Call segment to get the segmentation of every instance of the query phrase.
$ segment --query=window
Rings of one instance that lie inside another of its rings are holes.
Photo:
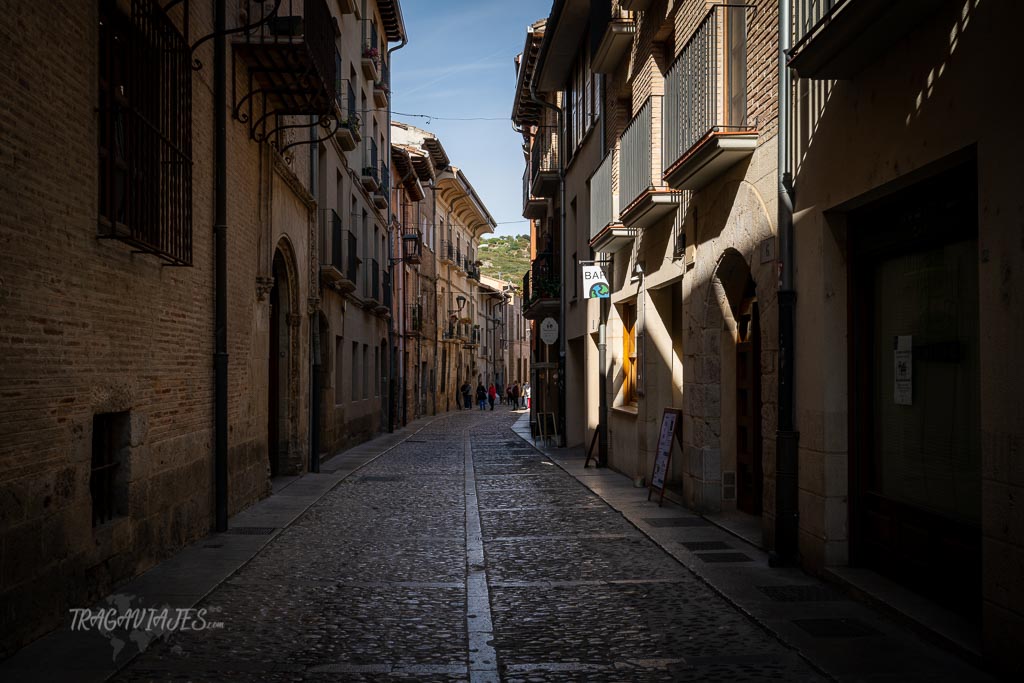
[[[590,51],[585,40],[584,47],[580,51],[573,69],[572,79],[567,99],[570,110],[566,118],[569,129],[570,150],[576,150],[587,133],[598,120],[600,115],[600,92],[598,76],[591,71],[590,58]]]
[[[368,345],[363,343],[362,368],[362,397],[367,400],[370,396],[369,383],[369,358]]]
[[[334,385],[335,393],[335,404],[342,404],[342,387],[344,386],[343,373],[343,338],[337,335],[335,346],[335,381]]]
[[[191,61],[189,45],[155,0],[131,0],[131,18],[121,12],[114,0],[102,0],[99,18],[98,219],[100,236],[117,239],[178,265],[192,265]]]
[[[360,383],[357,381],[358,375],[358,350],[359,346],[357,342],[353,341],[352,343],[351,360],[350,370],[351,374],[350,378],[351,390],[351,400],[355,401],[360,399],[359,390]]]
[[[624,375],[623,390],[623,403],[629,405],[637,405],[637,363],[636,340],[636,303],[628,303],[623,305],[622,310],[623,338],[623,371]]]
[[[90,479],[90,490],[92,501],[92,526],[96,527],[124,513],[127,507],[124,499],[126,495],[121,479],[124,474],[120,467],[127,454],[130,443],[129,434],[130,417],[128,411],[95,415],[93,420],[92,451]]]

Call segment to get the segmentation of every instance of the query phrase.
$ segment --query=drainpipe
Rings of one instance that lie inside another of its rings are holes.
[[[309,422],[310,436],[309,442],[310,448],[309,469],[311,473],[320,473],[320,428],[321,392],[320,384],[322,367],[321,344],[317,311],[312,309],[310,319],[310,392],[310,418]],[[309,168],[310,186],[315,197],[318,187],[317,166],[318,142],[317,127],[311,115]],[[319,277],[314,275],[315,279],[310,284],[311,295],[315,291],[320,300]],[[320,197],[318,197],[316,218],[322,215],[319,208]],[[317,232],[314,227],[314,235],[323,235],[323,231]],[[321,239],[318,247],[323,248]],[[318,262],[320,257],[318,249]]]
[[[769,558],[772,566],[795,564],[798,560],[798,449],[799,433],[794,428],[794,354],[796,293],[793,280],[794,265],[793,198],[791,167],[789,155],[791,110],[791,75],[786,63],[791,37],[791,9],[789,0],[779,0],[778,141],[778,220],[780,271],[779,290],[779,363],[776,480],[776,510],[775,549]]]
[[[530,97],[532,101],[555,112],[559,137],[558,161],[560,194],[559,281],[565,284],[567,275],[565,266],[566,234],[565,177],[564,171],[566,142],[563,127],[563,109],[537,97],[535,83],[530,81]],[[559,447],[566,447],[566,391],[565,370],[567,350],[566,319],[567,299],[563,290],[559,300],[559,347],[558,370],[558,412]]]
[[[394,373],[396,362],[394,348],[394,331],[392,322],[394,318],[394,295],[389,300],[388,347],[389,374],[388,378],[388,405],[385,412],[387,419],[387,431],[391,434],[394,430],[394,421],[392,413],[395,401],[395,384]],[[408,40],[404,33],[400,44],[388,49],[388,80],[387,137],[387,151],[390,173],[391,139],[391,99],[393,92],[391,87],[392,59],[393,53],[407,45]],[[392,241],[389,237],[387,241],[389,251],[388,258],[389,284],[394,282],[394,267],[391,259]],[[391,207],[393,188],[389,188],[387,200],[386,228],[390,230]]]
[[[219,532],[227,531],[228,489],[227,474],[228,424],[228,385],[226,253],[226,106],[226,88],[225,19],[226,11],[224,2],[216,2],[214,22],[214,67],[215,157],[215,209],[214,226],[215,248],[215,472],[215,529]]]

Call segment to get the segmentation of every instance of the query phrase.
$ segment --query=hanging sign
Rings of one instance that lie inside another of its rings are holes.
[[[610,286],[601,266],[595,265],[582,265],[582,269],[585,299],[594,298],[610,298]]]
[[[554,318],[548,317],[542,321],[540,329],[540,336],[542,341],[548,345],[554,344],[557,340],[559,327],[557,322]]]

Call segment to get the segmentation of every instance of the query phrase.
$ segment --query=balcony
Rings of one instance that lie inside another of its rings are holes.
[[[238,33],[232,44],[235,54],[249,69],[250,91],[236,99],[234,115],[240,120],[248,120],[252,137],[277,114],[298,115],[328,115],[333,112],[337,74],[334,26],[325,0],[282,0],[274,16],[267,17],[274,4],[243,0],[250,23],[263,22],[255,28]],[[258,101],[263,111],[254,111]]]
[[[924,21],[927,16],[944,4],[933,0],[816,0],[791,0],[794,23],[794,46],[789,52],[788,64],[800,78],[825,79],[851,79],[873,60],[886,53],[907,32]]]
[[[341,147],[345,151],[352,151],[362,139],[360,131],[360,121],[356,104],[355,90],[349,78],[339,81],[337,90],[338,94],[338,107],[340,111],[339,124],[335,137]]]
[[[375,105],[379,108],[386,109],[389,103],[390,85],[389,70],[387,64],[382,64],[381,75],[379,79],[374,83],[373,90],[373,96]]]
[[[381,184],[378,162],[378,154],[376,141],[370,138],[364,149],[364,157],[363,166],[360,175],[360,179],[363,186],[366,190],[372,194],[378,190]]]
[[[479,283],[481,275],[479,267],[474,264],[467,261],[466,271],[468,279],[478,281]]]
[[[376,24],[371,19],[362,19],[362,31],[363,47],[361,61],[361,67],[364,77],[370,82],[377,82],[380,78],[380,67],[382,62],[381,47]]]
[[[619,219],[618,197],[612,190],[612,173],[615,154],[614,149],[605,158],[590,179],[590,222],[591,228],[590,245],[596,252],[613,253],[631,244],[635,238],[635,229],[625,227]]]
[[[389,167],[385,165],[380,168],[380,181],[378,187],[373,193],[372,197],[374,205],[379,209],[383,209],[387,208],[389,199],[390,185],[391,176]]]
[[[322,211],[321,232],[321,256],[320,271],[322,281],[329,287],[341,293],[349,292],[355,290],[355,268],[346,269],[345,247],[349,247],[350,253],[355,248],[347,243],[345,232],[342,227],[341,217],[333,210]]]
[[[425,329],[423,311],[421,304],[408,304],[406,307],[405,328],[403,334],[410,337],[419,337],[423,335]]]
[[[367,260],[367,267],[364,273],[364,280],[363,287],[364,297],[363,308],[369,310],[373,310],[382,305],[382,301],[380,282],[380,269],[378,261],[373,258]]]
[[[532,175],[530,188],[532,196],[539,197],[553,197],[558,190],[559,184],[558,138],[556,126],[539,126],[532,142],[530,167]]]
[[[751,156],[757,147],[758,131],[747,122],[746,41],[746,6],[717,6],[712,8],[687,42],[666,75],[663,123],[663,144],[664,180],[675,189],[698,190],[711,182],[736,163]]]
[[[374,308],[374,313],[380,316],[390,317],[391,311],[392,294],[391,279],[391,274],[387,269],[381,271],[381,294],[382,298],[381,303]]]
[[[523,316],[528,319],[538,319],[559,314],[559,298],[561,294],[561,284],[556,267],[555,259],[551,253],[545,252],[538,255],[531,265],[531,270],[524,275],[523,284]]]
[[[655,104],[660,113],[662,96],[651,96],[627,127],[622,137],[619,170],[619,205],[621,209],[621,222],[627,227],[640,230],[650,227],[675,212],[680,200],[680,194],[663,186],[660,173],[655,176],[652,137]]]
[[[471,328],[467,323],[463,328],[462,334],[463,344],[463,349],[477,349],[480,345],[481,335],[481,331],[479,327],[474,324]]]
[[[612,16],[608,23],[592,60],[592,70],[596,73],[608,74],[613,72],[630,49],[636,32],[636,23],[632,13],[625,9],[617,9],[613,7]],[[625,3],[617,3],[620,7]]]
[[[451,241],[442,242],[439,257],[442,262],[446,262],[451,265],[455,265],[455,246]]]
[[[546,215],[547,209],[547,198],[534,196],[532,189],[532,177],[530,164],[527,163],[523,175],[523,217],[532,220],[542,219]]]

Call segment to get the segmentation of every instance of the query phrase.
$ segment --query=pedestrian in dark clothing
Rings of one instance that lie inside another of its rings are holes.
[[[471,409],[471,396],[472,388],[467,379],[460,388],[460,392],[462,396],[462,401],[465,409],[467,410]]]
[[[518,381],[514,383],[511,389],[512,401],[514,409],[519,409],[520,388]]]
[[[483,384],[479,382],[476,392],[476,397],[480,410],[486,410],[487,395],[487,391]]]
[[[506,386],[506,401],[509,406],[513,406],[513,410],[515,408],[513,404],[513,390],[514,384]]]
[[[488,388],[488,399],[491,411],[493,411],[495,403],[497,399],[498,395],[497,389],[493,383],[491,383]]]

